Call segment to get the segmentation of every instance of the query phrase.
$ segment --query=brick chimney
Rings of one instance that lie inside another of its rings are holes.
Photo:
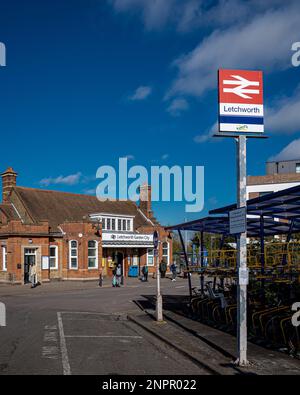
[[[4,203],[8,203],[9,201],[9,194],[11,190],[16,184],[17,173],[11,168],[13,167],[9,167],[6,171],[1,174],[2,180],[2,202]]]
[[[140,186],[140,208],[143,212],[148,218],[152,218],[153,216],[151,204],[151,186],[147,184],[142,184],[144,185]]]

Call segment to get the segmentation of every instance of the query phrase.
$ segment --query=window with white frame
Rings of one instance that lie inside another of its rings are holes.
[[[69,268],[72,269],[77,269],[78,267],[78,243],[76,240],[73,240],[69,241]]]
[[[88,268],[90,269],[94,269],[98,268],[98,245],[97,241],[93,240],[89,240],[91,241],[88,241]]]
[[[118,231],[129,232],[133,230],[133,218],[129,218],[125,216],[102,216],[102,228],[103,230],[112,231]]]
[[[106,213],[100,213],[98,214],[92,214],[91,213],[90,218],[97,222],[101,221],[102,225],[102,230],[107,231],[114,231],[119,232],[117,231],[126,232],[132,232],[134,228],[134,222],[133,224],[134,216],[132,215],[123,214],[117,215]]]
[[[154,264],[154,249],[147,249],[147,265],[149,266],[153,266]]]
[[[167,242],[163,242],[162,245],[162,257],[165,261],[167,264],[168,266],[169,264],[169,243]]]
[[[2,267],[3,271],[7,271],[7,248],[6,246],[2,246]]]
[[[54,245],[51,245],[49,249],[49,265],[50,269],[55,270],[59,269],[58,268],[58,246]]]

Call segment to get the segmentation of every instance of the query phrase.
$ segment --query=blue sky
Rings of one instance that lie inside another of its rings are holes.
[[[116,166],[119,157],[128,156],[130,165],[182,165],[205,166],[205,208],[200,214],[186,214],[182,203],[153,203],[156,216],[166,225],[205,215],[208,210],[235,201],[235,144],[231,139],[213,139],[210,135],[217,118],[217,68],[260,69],[264,71],[264,84],[266,111],[265,125],[269,139],[251,139],[248,143],[248,175],[264,174],[266,160],[272,157],[294,159],[300,152],[300,69],[291,65],[292,43],[300,40],[299,16],[300,6],[298,1],[251,1],[223,0],[218,1],[182,0],[53,0],[36,1],[2,0],[0,6],[0,41],[7,46],[7,66],[0,68],[0,88],[1,170],[11,165],[19,173],[18,184],[83,193],[91,193],[98,183],[94,178],[98,167],[102,165]]]

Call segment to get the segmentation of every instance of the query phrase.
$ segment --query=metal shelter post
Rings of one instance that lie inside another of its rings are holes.
[[[200,279],[201,289],[201,293],[203,296],[204,292],[204,276],[203,272],[204,264],[204,233],[202,230],[200,233],[201,255],[201,275]]]
[[[237,312],[237,325],[238,353],[238,365],[243,366],[248,365],[247,356],[247,286],[248,282],[247,255],[247,232],[237,235],[237,260],[238,276],[237,299],[237,303],[238,307]],[[246,136],[239,136],[237,139],[237,153],[236,157],[237,161],[237,207],[239,208],[246,207]]]
[[[260,215],[260,248],[261,252],[260,254],[261,260],[260,258],[261,264],[261,272],[262,280],[261,278],[262,293],[263,303],[265,303],[265,281],[264,277],[265,273],[265,252],[264,233],[264,216],[262,215]]]
[[[294,223],[294,219],[291,219],[291,220],[288,233],[287,235],[286,242],[285,250],[282,259],[282,265],[286,265],[287,263],[287,259],[288,243],[290,242],[293,231]]]
[[[185,260],[188,273],[188,277],[189,291],[190,297],[192,297],[192,293],[191,278],[191,274],[189,270],[189,265],[188,258],[184,241],[182,235],[181,231],[178,228],[178,231],[181,243],[183,249],[184,255]]]

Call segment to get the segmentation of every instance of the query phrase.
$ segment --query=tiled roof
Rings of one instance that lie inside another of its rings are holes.
[[[5,215],[9,220],[14,219],[19,219],[19,218],[15,210],[11,204],[0,204],[0,209]]]
[[[51,230],[56,231],[58,225],[66,221],[81,221],[90,214],[101,213],[106,213],[120,215],[130,215],[134,216],[134,226],[136,229],[142,226],[152,225],[140,211],[135,203],[131,201],[116,201],[107,200],[102,202],[98,200],[96,196],[69,193],[50,190],[46,190],[21,187],[14,187],[13,189],[16,193],[23,203],[30,216],[37,222],[48,220]]]

